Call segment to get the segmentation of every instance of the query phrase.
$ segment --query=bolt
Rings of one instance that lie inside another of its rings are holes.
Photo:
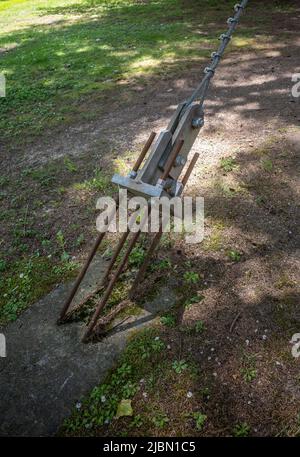
[[[132,170],[131,170],[129,174],[129,178],[134,179],[137,177],[137,172]]]
[[[204,124],[204,119],[202,118],[194,118],[192,121],[192,127],[195,128],[201,128]]]
[[[179,157],[178,155],[175,162],[175,166],[184,166],[186,162],[186,158],[182,157],[184,156],[179,155]]]

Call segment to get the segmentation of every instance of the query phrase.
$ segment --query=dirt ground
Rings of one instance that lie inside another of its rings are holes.
[[[178,241],[169,251],[162,249],[160,256],[170,258],[179,290],[183,291],[181,299],[173,310],[177,320],[176,327],[168,330],[161,328],[161,338],[171,349],[161,357],[170,361],[177,359],[192,360],[199,371],[195,380],[186,385],[194,395],[189,399],[172,380],[162,376],[156,382],[155,388],[143,397],[143,387],[133,399],[133,408],[136,414],[151,416],[150,410],[162,410],[170,420],[163,429],[158,428],[146,417],[140,429],[132,430],[130,419],[125,418],[93,432],[102,435],[177,435],[199,434],[209,436],[231,435],[235,424],[245,424],[249,434],[256,436],[298,435],[300,404],[299,361],[291,356],[291,337],[300,329],[299,298],[299,185],[300,121],[299,100],[291,96],[291,73],[299,70],[299,50],[300,42],[295,29],[295,17],[287,18],[279,23],[279,33],[288,32],[287,37],[256,51],[227,56],[215,80],[206,108],[206,126],[193,149],[200,153],[200,159],[187,190],[187,194],[205,196],[206,238],[200,246],[186,245]],[[129,137],[137,128],[140,133],[135,139],[138,144],[150,129],[164,127],[170,108],[187,95],[197,80],[199,69],[194,69],[174,82],[164,81],[154,88],[148,98],[144,90],[139,107],[126,113],[126,119],[139,113],[139,121],[131,120],[128,131]],[[202,298],[189,306],[183,305],[192,292],[184,292],[184,272],[188,269],[197,273],[202,280],[193,289]],[[200,410],[207,414],[207,422],[201,433],[196,431],[192,421],[183,417],[179,411]],[[206,331],[198,336],[191,330],[199,320],[203,322]],[[233,166],[224,167],[224,157],[234,158]],[[154,287],[150,273],[144,288]],[[149,112],[144,121],[140,110]]]
[[[174,310],[177,325],[172,329],[161,328],[161,338],[172,347],[165,359],[192,359],[201,373],[189,387],[194,396],[179,401],[166,379],[157,380],[156,393],[149,394],[148,401],[160,405],[172,420],[161,430],[145,419],[145,425],[139,429],[130,429],[128,417],[98,430],[94,434],[118,434],[127,430],[129,434],[179,435],[198,434],[190,420],[184,420],[176,411],[181,409],[204,410],[208,419],[200,435],[211,436],[231,435],[234,424],[246,422],[255,436],[294,435],[300,434],[300,361],[292,357],[290,340],[293,334],[300,332],[299,288],[299,207],[300,99],[291,97],[292,75],[300,72],[300,39],[298,35],[300,8],[297,14],[272,14],[272,35],[267,45],[256,45],[255,49],[227,55],[215,77],[206,106],[206,123],[193,149],[201,155],[186,191],[187,195],[199,195],[205,197],[206,231],[204,243],[197,245],[185,245],[180,239],[159,255],[170,259],[179,290],[182,286],[182,296]],[[183,70],[174,79],[168,76],[123,90],[120,80],[120,93],[108,99],[99,120],[65,128],[3,159],[3,164],[14,173],[22,168],[43,165],[55,158],[70,156],[83,163],[88,159],[104,169],[124,151],[137,151],[152,130],[158,131],[164,128],[177,104],[188,96],[197,83],[203,66],[197,65]],[[191,288],[202,298],[189,306],[183,306],[192,293],[184,288],[184,271],[195,271],[201,280]],[[70,226],[80,213],[70,197],[69,205],[64,209],[65,221]],[[139,392],[133,399],[133,409],[141,414],[146,410],[146,400]],[[205,329],[200,335],[187,331],[199,320],[203,321]],[[53,214],[53,226],[60,219],[60,209]],[[154,286],[149,273],[149,285]],[[202,394],[206,388],[209,394]]]

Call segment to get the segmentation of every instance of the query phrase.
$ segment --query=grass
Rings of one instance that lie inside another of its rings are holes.
[[[238,168],[235,158],[231,157],[226,157],[228,158],[222,158],[220,162],[220,166],[223,171],[227,173],[233,171],[233,170]]]
[[[152,327],[141,331],[131,338],[117,365],[107,376],[103,383],[92,390],[89,395],[79,401],[76,405],[70,417],[65,420],[59,434],[70,436],[104,434],[112,430],[115,436],[122,436],[133,433],[149,433],[153,434],[168,433],[177,421],[186,421],[192,419],[195,430],[201,430],[207,417],[200,412],[193,411],[192,404],[190,411],[185,407],[182,413],[182,418],[175,415],[165,407],[167,405],[158,394],[158,390],[163,389],[164,381],[171,378],[174,385],[170,393],[173,399],[177,398],[177,404],[186,403],[188,387],[192,385],[195,375],[195,371],[192,364],[188,364],[185,360],[172,360],[173,356],[166,347],[165,338],[157,327]],[[117,413],[124,404],[128,405],[130,400],[130,417],[119,418]]]
[[[191,271],[188,271],[184,273],[184,279],[187,284],[197,284],[199,282],[200,278],[199,274],[195,272]]]
[[[200,431],[202,430],[204,425],[207,418],[208,417],[200,412],[195,412],[197,413],[193,413],[193,418],[195,419],[196,425],[196,429]]]
[[[251,354],[245,353],[243,357],[243,365],[240,370],[242,376],[244,380],[248,383],[250,383],[256,379],[257,375],[256,362],[256,358],[254,354]]]
[[[229,250],[227,254],[230,260],[232,260],[234,262],[239,262],[241,258],[241,253],[234,249],[230,249],[232,250]]]
[[[2,293],[0,303],[1,324],[13,319],[31,303],[45,294],[56,284],[63,281],[72,274],[69,270],[77,270],[79,254],[94,235],[95,229],[90,223],[86,227],[80,222],[80,218],[96,219],[95,212],[95,205],[96,197],[102,194],[110,194],[112,190],[108,176],[105,172],[93,166],[93,160],[88,166],[82,167],[83,159],[75,160],[68,157],[59,159],[38,167],[31,167],[25,168],[9,177],[3,177],[0,182],[0,195],[1,205],[0,218],[2,222],[0,233],[2,245],[2,253],[0,257],[0,268],[3,272],[0,285]],[[27,266],[30,270],[30,287],[34,293],[22,292],[22,301],[19,293],[15,293],[18,272],[22,273],[23,264],[27,272]],[[72,261],[74,254],[78,260]],[[90,178],[86,178],[87,170]],[[55,214],[61,214],[57,219]]]
[[[36,255],[17,261],[9,268],[2,260],[2,272],[0,282],[0,325],[4,325],[11,321],[15,320],[21,312],[52,288],[53,284],[59,281],[63,278],[66,279],[73,275],[77,268],[77,264],[65,258],[60,263],[54,262],[49,257],[41,256],[37,253]]]
[[[118,406],[122,399],[132,399],[138,391],[140,385],[139,381],[144,376],[151,374],[153,365],[158,358],[159,353],[164,349],[165,345],[157,336],[157,332],[153,329],[147,329],[136,336],[131,340],[122,356],[117,368],[110,373],[104,383],[92,390],[89,396],[80,403],[80,408],[75,408],[72,416],[65,421],[62,429],[63,433],[76,432],[86,429],[91,429],[108,424],[113,420],[117,412]],[[163,416],[155,416],[156,426],[159,427],[164,423]],[[135,416],[133,420],[135,427],[141,422],[141,417]],[[142,360],[142,366],[139,365]]]
[[[223,248],[224,242],[223,237],[223,233],[225,229],[225,224],[221,221],[212,221],[212,228],[211,233],[209,237],[204,239],[204,247],[207,251],[211,251],[215,252],[219,251]]]
[[[188,368],[188,365],[186,361],[184,360],[176,360],[172,363],[172,367],[174,371],[178,374],[180,374]]]
[[[246,423],[242,423],[240,424],[236,424],[233,430],[233,436],[236,437],[246,437],[249,435],[250,429],[249,425]]]
[[[175,316],[171,315],[172,314],[168,314],[164,316],[162,316],[160,320],[162,324],[168,327],[174,327],[176,323],[176,321]]]

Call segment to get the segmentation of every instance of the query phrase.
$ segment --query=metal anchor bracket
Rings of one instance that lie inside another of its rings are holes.
[[[128,176],[122,176],[115,174],[112,179],[112,183],[128,190],[131,194],[146,197],[151,212],[150,197],[165,197],[181,196],[200,154],[194,154],[187,167],[188,156],[200,130],[204,124],[204,117],[203,106],[211,80],[243,12],[249,0],[242,0],[234,7],[235,15],[227,21],[228,29],[220,38],[221,42],[217,51],[212,53],[210,66],[206,67],[203,78],[188,100],[178,106],[171,119],[166,130],[161,132],[157,137],[153,131],[149,137],[131,171]],[[97,330],[100,315],[108,300],[118,279],[125,269],[130,254],[141,234],[144,222],[143,218],[141,219],[138,232],[130,233],[130,226],[121,237],[115,251],[112,256],[101,286],[78,305],[78,307],[83,306],[86,301],[96,299],[96,294],[103,288],[101,299],[95,302],[96,307],[93,315],[85,330],[82,341],[86,342],[90,340]],[[61,312],[58,323],[63,323],[70,319],[73,314],[78,308],[70,309],[74,297],[106,233],[99,233],[91,251],[80,273],[77,278]],[[158,231],[153,238],[143,263],[135,279],[130,294],[132,298],[135,294],[138,286],[144,277],[147,267],[163,233],[163,221],[161,221]],[[124,249],[123,257],[119,259]],[[183,172],[183,179],[179,179]],[[117,201],[117,211],[119,206]]]

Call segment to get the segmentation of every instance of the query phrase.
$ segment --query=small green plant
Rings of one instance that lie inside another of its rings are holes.
[[[47,239],[43,239],[41,243],[44,248],[46,248],[50,246],[51,246],[51,240]]]
[[[205,422],[206,422],[207,416],[203,414],[200,412],[196,412],[194,413],[193,414],[193,418],[195,419],[196,427],[197,430],[200,431],[202,430]]]
[[[234,428],[233,429],[233,435],[236,437],[247,437],[249,434],[250,430],[250,426],[247,423],[243,422],[245,423],[236,424]]]
[[[140,357],[143,359],[149,359],[153,354],[158,353],[162,350],[165,346],[163,342],[159,337],[154,337],[156,338],[146,339],[142,339],[136,343],[136,347],[138,354],[142,356]]]
[[[203,332],[205,327],[204,326],[204,322],[201,320],[197,320],[199,321],[196,321],[195,325],[195,329],[196,333],[201,333]]]
[[[232,261],[236,262],[240,261],[241,257],[241,253],[240,253],[237,251],[233,249],[232,248],[229,252],[228,250],[228,256]]]
[[[157,264],[156,268],[159,270],[165,270],[171,268],[172,265],[169,259],[163,259],[161,260],[157,263]]]
[[[195,295],[185,301],[184,304],[185,309],[189,309],[192,305],[193,304],[198,303],[204,299],[204,296],[200,295]]]
[[[270,172],[273,170],[273,164],[271,160],[269,159],[265,159],[261,161],[262,165],[262,166],[265,171]]]
[[[186,271],[188,272],[185,272],[183,277],[184,277],[185,282],[189,284],[196,284],[199,280],[199,274],[195,272],[191,271]]]
[[[0,272],[4,272],[7,268],[7,264],[6,260],[2,259],[0,259]]]
[[[139,267],[143,262],[145,257],[145,253],[142,247],[137,247],[133,249],[129,257],[129,259],[128,261],[130,266],[135,267]]]
[[[234,169],[238,167],[238,166],[235,159],[232,157],[228,157],[226,158],[222,158],[220,162],[220,166],[226,173],[229,172],[233,171]]]
[[[64,162],[64,164],[67,170],[71,172],[75,172],[77,171],[77,167],[69,157],[65,157]]]
[[[68,261],[70,257],[68,253],[66,252],[65,248],[66,242],[63,234],[61,230],[59,230],[56,235],[56,239],[58,244],[62,251],[61,257],[61,261],[63,262],[67,262]]]
[[[59,245],[63,250],[65,246],[65,241],[64,236],[61,230],[59,230],[56,235],[56,239]]]
[[[175,360],[172,364],[172,367],[174,371],[178,374],[180,374],[188,368],[188,364],[187,363],[184,359],[179,361]]]
[[[243,377],[243,379],[247,382],[251,382],[256,378],[257,374],[257,370],[255,368],[247,367],[246,367],[241,369],[241,373]]]
[[[135,394],[137,391],[137,385],[133,383],[130,381],[128,381],[122,388],[122,395],[125,399],[132,398]]]
[[[135,416],[134,417],[130,424],[130,428],[135,429],[135,428],[139,428],[143,425],[143,421],[141,415],[139,414]]]
[[[95,169],[94,172],[94,176],[90,179],[84,181],[84,182],[75,184],[74,187],[77,190],[98,191],[104,191],[108,192],[110,185],[110,181],[108,177],[99,169]]]
[[[175,317],[173,315],[167,314],[169,315],[162,316],[160,320],[163,325],[169,327],[174,327],[176,322]]]
[[[169,418],[165,414],[161,413],[151,419],[153,420],[152,421],[157,428],[162,428],[169,422]]]
[[[4,187],[9,184],[9,180],[8,177],[0,176],[0,187]]]
[[[245,353],[243,357],[243,365],[240,371],[242,375],[244,380],[247,382],[251,382],[255,379],[257,375],[256,364],[256,359],[254,354]]]

